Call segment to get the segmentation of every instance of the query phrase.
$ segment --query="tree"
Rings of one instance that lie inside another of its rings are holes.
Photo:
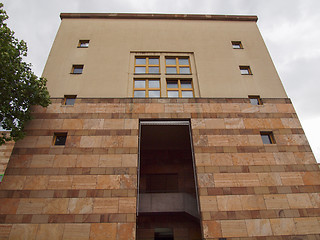
[[[22,40],[20,41],[14,37],[14,32],[10,30],[5,21],[8,17],[2,3],[0,3],[0,125],[5,130],[10,131],[10,134],[2,134],[0,137],[0,145],[12,140],[16,141],[23,138],[25,136],[24,129],[25,125],[31,118],[31,111],[30,109],[32,105],[38,105],[46,107],[50,104],[50,97],[46,85],[46,78],[39,78],[31,71],[31,65],[23,61],[23,57],[27,57],[27,44]]]

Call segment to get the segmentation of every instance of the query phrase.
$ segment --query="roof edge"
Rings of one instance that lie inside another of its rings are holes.
[[[67,18],[82,18],[101,19],[105,18],[110,19],[161,19],[184,20],[207,20],[228,21],[253,21],[257,23],[258,17],[254,15],[212,15],[190,14],[166,14],[132,13],[61,13],[60,16],[61,20]]]

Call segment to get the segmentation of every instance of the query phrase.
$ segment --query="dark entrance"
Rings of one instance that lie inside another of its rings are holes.
[[[148,239],[165,240],[182,239],[191,240],[201,239],[200,218],[197,196],[196,185],[194,174],[194,166],[189,121],[142,121],[140,124],[140,141],[139,182],[139,190],[137,214],[137,240]]]

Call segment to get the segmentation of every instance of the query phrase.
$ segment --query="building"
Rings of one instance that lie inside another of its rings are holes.
[[[48,80],[48,86],[53,102],[48,108],[33,107],[34,118],[27,127],[27,137],[15,144],[0,189],[0,239],[137,239],[141,240],[252,239],[320,239],[320,171],[290,100],[287,96],[256,24],[257,16],[188,15],[168,14],[86,14],[62,13],[62,21],[43,73]]]

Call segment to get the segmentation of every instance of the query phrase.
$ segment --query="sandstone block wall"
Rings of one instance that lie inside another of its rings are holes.
[[[264,105],[254,106],[249,103],[249,99],[220,99],[77,99],[75,106],[62,106],[62,99],[53,99],[53,103],[47,108],[35,107],[33,112],[34,118],[27,127],[27,137],[15,144],[3,181],[0,186],[0,239],[55,239],[135,239],[136,221],[138,143],[139,119],[190,119],[191,123],[199,194],[203,235],[205,239],[292,239],[297,236],[301,239],[320,239],[320,172],[295,112],[289,99],[263,99]],[[58,132],[68,132],[66,146],[53,146],[53,135]],[[266,145],[261,142],[260,131],[273,131],[276,144]]]

